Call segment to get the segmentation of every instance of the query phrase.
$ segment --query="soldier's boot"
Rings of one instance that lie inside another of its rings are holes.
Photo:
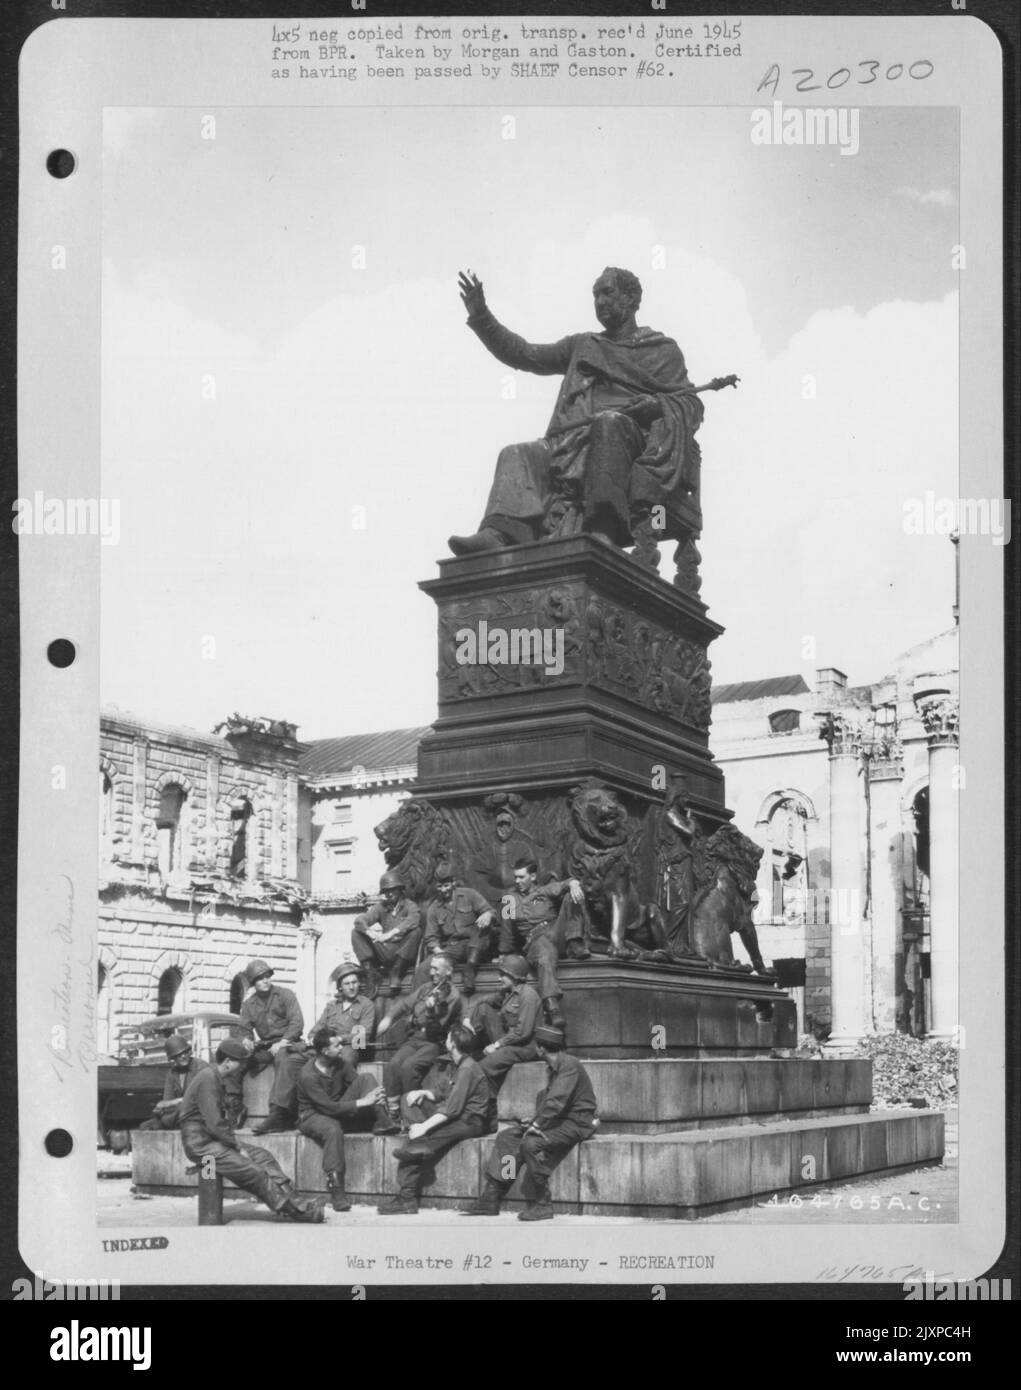
[[[385,1104],[381,1104],[375,1107],[376,1119],[372,1132],[376,1136],[384,1136],[397,1135],[401,1133],[400,1114],[400,1097],[387,1097]]]
[[[291,1118],[287,1111],[277,1106],[272,1106],[264,1120],[252,1127],[252,1134],[257,1135],[262,1135],[270,1133],[286,1131],[292,1127]]]
[[[632,559],[641,566],[655,571],[659,569],[660,557],[658,543],[661,533],[653,527],[651,519],[648,515],[634,519],[630,525],[634,544]]]
[[[501,549],[513,543],[500,532],[490,527],[484,527],[472,535],[460,536],[454,535],[449,538],[448,547],[455,556],[463,556]]]
[[[528,1202],[524,1210],[518,1213],[518,1220],[530,1222],[552,1219],[555,1214],[550,1200],[548,1184],[544,1184],[538,1194],[537,1198],[533,1201]]]
[[[327,1174],[328,1184],[332,1209],[336,1211],[343,1212],[351,1210],[352,1203],[346,1194],[343,1175],[336,1171],[332,1171]]]
[[[463,969],[462,978],[462,991],[464,995],[470,996],[476,992],[476,971],[480,961],[481,951],[473,950],[469,952],[467,961]]]
[[[280,1209],[279,1214],[300,1224],[322,1224],[325,1219],[323,1199],[305,1200],[292,1195],[287,1198]]]
[[[561,1010],[559,997],[553,996],[542,1001],[543,1012],[546,1024],[550,1027],[562,1031],[566,1030],[566,1021]]]
[[[377,1213],[383,1215],[418,1214],[419,1206],[417,1197],[411,1193],[402,1192],[379,1204],[377,1208]]]
[[[499,1216],[501,1204],[510,1184],[498,1182],[487,1175],[482,1192],[475,1200],[463,1206],[457,1208],[459,1214],[471,1216]]]

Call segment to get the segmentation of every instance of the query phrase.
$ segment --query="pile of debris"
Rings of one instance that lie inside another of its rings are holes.
[[[957,1104],[958,1070],[958,1048],[951,1043],[896,1033],[865,1038],[858,1044],[858,1054],[873,1061],[873,1110],[881,1110],[905,1107],[947,1109]],[[824,1044],[810,1034],[802,1034],[793,1057],[826,1057]]]

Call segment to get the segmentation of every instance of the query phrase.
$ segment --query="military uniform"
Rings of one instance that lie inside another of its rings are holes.
[[[408,1030],[405,1041],[384,1066],[383,1083],[387,1097],[393,1100],[412,1089],[418,1088],[424,1075],[439,1056],[450,1027],[461,1019],[462,997],[449,978],[439,984],[425,983],[399,1000],[388,1016],[393,1021],[409,1016]]]
[[[478,1000],[471,1020],[476,1030],[484,1032],[490,1042],[497,1044],[496,1049],[482,1057],[480,1065],[488,1080],[494,1100],[507,1073],[516,1063],[536,1061],[540,1057],[532,1037],[541,1015],[541,1003],[538,993],[529,983],[517,983],[509,992],[485,996]]]
[[[353,1000],[339,995],[327,1004],[313,1030],[313,1034],[321,1028],[325,1028],[340,1037],[344,1044],[343,1059],[353,1066],[357,1064],[357,1053],[371,1042],[376,1028],[376,1009],[374,1001],[359,993]],[[362,1043],[356,1047],[352,1040],[356,1029],[362,1029]]]
[[[177,1129],[179,1125],[180,1102],[188,1085],[201,1070],[209,1067],[210,1064],[192,1056],[187,1070],[181,1071],[169,1065],[165,1079],[162,1099],[167,1105],[141,1124],[139,1128],[147,1131]]]
[[[476,1138],[485,1132],[486,1118],[489,1102],[489,1086],[479,1064],[471,1057],[463,1056],[456,1070],[451,1088],[445,1099],[439,1102],[424,1101],[418,1106],[405,1107],[405,1116],[414,1124],[439,1113],[448,1116],[448,1121],[421,1138],[409,1141],[394,1153],[398,1161],[397,1180],[400,1196],[406,1200],[416,1203],[421,1188],[428,1179],[435,1164],[441,1157],[463,1139]]]
[[[558,915],[560,901],[568,891],[570,884],[568,880],[557,880],[537,885],[525,893],[515,890],[509,895],[514,902],[515,916],[512,920],[502,918],[499,949],[502,955],[519,951],[536,971],[539,995],[543,1001],[559,998],[562,993],[556,974],[561,934],[565,940],[583,939],[583,928],[577,914],[568,913],[564,932],[558,931]]]
[[[199,1070],[184,1092],[180,1113],[180,1127],[183,1146],[188,1157],[200,1164],[204,1158],[213,1158],[217,1175],[230,1180],[237,1186],[257,1197],[275,1212],[281,1211],[293,1195],[290,1182],[270,1153],[259,1146],[238,1142],[224,1114],[224,1083],[217,1068],[207,1065]]]
[[[270,1111],[278,1110],[293,1118],[297,1102],[297,1076],[305,1060],[307,1049],[301,1040],[304,1025],[302,1012],[296,996],[290,989],[273,985],[265,996],[254,992],[242,1004],[240,1017],[246,1032],[267,1047],[257,1047],[249,1059],[246,1070],[255,1076],[270,1065],[274,1066],[274,1080],[269,1099]],[[274,1056],[269,1050],[269,1046],[281,1041],[288,1044]],[[236,1086],[229,1088],[228,1093],[231,1097],[240,1090],[240,1073],[236,1073]]]
[[[521,1193],[530,1203],[548,1200],[548,1179],[570,1150],[578,1143],[591,1138],[597,1127],[596,1101],[590,1079],[579,1061],[564,1051],[547,1055],[548,1083],[537,1097],[535,1115],[530,1125],[514,1124],[500,1131],[483,1171],[488,1178],[504,1191],[508,1186],[506,1159],[513,1158],[515,1166],[524,1165]]]
[[[478,918],[488,913],[496,917],[493,908],[481,894],[467,886],[456,886],[448,902],[437,900],[431,903],[426,913],[425,934],[425,947],[427,951],[441,950],[457,964],[465,964],[471,953],[484,950],[488,943],[488,927],[479,929]]]
[[[352,951],[361,964],[383,968],[403,974],[415,964],[421,939],[421,913],[419,907],[407,897],[402,897],[392,912],[381,903],[374,904],[367,912],[356,917],[352,930]],[[396,929],[398,935],[388,942],[378,942],[369,937],[368,928],[378,925],[386,932]]]
[[[360,1074],[344,1060],[324,1074],[314,1059],[306,1063],[299,1074],[297,1083],[299,1124],[300,1132],[310,1137],[322,1148],[324,1173],[329,1177],[335,1174],[338,1188],[343,1188],[345,1169],[344,1140],[345,1129],[365,1128],[372,1122],[373,1112],[370,1106],[358,1107],[356,1101],[374,1091],[376,1083],[370,1074]]]

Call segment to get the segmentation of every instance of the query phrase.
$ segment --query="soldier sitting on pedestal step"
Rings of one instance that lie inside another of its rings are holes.
[[[377,1211],[384,1216],[417,1213],[421,1190],[430,1179],[439,1158],[464,1139],[476,1138],[484,1134],[489,1100],[489,1087],[474,1054],[479,1040],[471,1028],[459,1024],[451,1029],[446,1039],[446,1045],[455,1065],[453,1084],[445,1098],[438,1102],[433,1091],[414,1090],[405,1097],[405,1114],[411,1122],[407,1144],[396,1150],[398,1195],[378,1206]]]
[[[186,1038],[175,1034],[166,1039],[164,1048],[170,1064],[165,1079],[162,1099],[155,1106],[153,1115],[138,1127],[147,1131],[178,1128],[181,1100],[188,1085],[198,1072],[210,1066],[207,1062],[194,1058],[191,1044]]]
[[[501,1129],[485,1165],[485,1184],[478,1199],[460,1210],[463,1215],[495,1216],[523,1165],[522,1194],[528,1203],[517,1219],[524,1221],[546,1220],[554,1216],[549,1187],[551,1175],[575,1145],[592,1137],[598,1125],[594,1092],[588,1074],[579,1062],[565,1052],[563,1032],[542,1026],[535,1031],[535,1045],[547,1068],[547,1084],[537,1097],[534,1117]]]
[[[471,1014],[472,1027],[488,1041],[480,1064],[490,1086],[491,1102],[489,1117],[491,1132],[496,1130],[496,1104],[499,1091],[510,1069],[519,1062],[538,1061],[540,1056],[535,1044],[534,1035],[541,1018],[541,999],[529,981],[528,961],[517,955],[501,956],[499,969],[501,986],[498,992],[477,998]]]
[[[566,893],[577,906],[584,902],[584,893],[578,880],[573,878],[539,884],[537,861],[522,859],[515,864],[515,888],[503,898],[500,956],[519,951],[537,972],[538,990],[547,1024],[563,1029],[564,1021],[559,1002],[562,992],[556,973],[556,964],[559,956],[558,905]],[[568,957],[585,957],[584,930],[579,914],[570,913],[564,933]]]
[[[337,990],[336,997],[327,1004],[315,1026],[312,1034],[325,1027],[340,1037],[343,1045],[343,1059],[352,1065],[357,1065],[358,1055],[373,1041],[376,1021],[376,1005],[362,991],[362,970],[356,963],[344,962],[331,973],[331,980],[335,982]]]
[[[182,1144],[188,1157],[198,1164],[212,1159],[217,1177],[228,1179],[238,1187],[257,1197],[276,1213],[299,1222],[320,1223],[324,1220],[322,1202],[301,1200],[295,1193],[291,1183],[271,1154],[259,1146],[239,1143],[225,1114],[224,1082],[231,1077],[239,1077],[250,1057],[242,1041],[227,1038],[217,1049],[215,1066],[202,1068],[188,1085],[181,1102],[180,1120]]]
[[[421,937],[419,907],[406,895],[404,878],[397,870],[389,870],[381,877],[379,886],[382,903],[375,904],[355,919],[352,931],[352,950],[365,969],[369,996],[374,997],[381,989],[381,972],[389,970],[389,993],[395,994],[399,992],[404,974],[413,967],[417,958]]]
[[[437,867],[434,877],[437,899],[427,908],[424,934],[426,955],[415,976],[416,985],[424,983],[428,976],[428,956],[441,951],[455,963],[462,966],[462,992],[467,995],[474,993],[476,969],[480,962],[491,953],[490,926],[496,922],[496,914],[483,896],[475,890],[457,883],[451,864],[444,862]]]
[[[360,1074],[344,1057],[345,1045],[342,1036],[320,1027],[313,1035],[314,1058],[306,1063],[298,1077],[299,1131],[321,1146],[323,1167],[334,1211],[348,1211],[352,1205],[345,1192],[345,1171],[344,1133],[346,1129],[365,1129],[371,1122],[373,1109],[382,1098],[382,1090],[369,1072]]]
[[[409,1020],[405,1040],[384,1066],[383,1078],[385,1105],[381,1107],[373,1133],[386,1135],[400,1133],[399,1110],[401,1096],[420,1085],[423,1077],[439,1056],[443,1042],[451,1026],[461,1020],[462,997],[452,982],[453,964],[447,956],[437,953],[431,957],[429,964],[430,980],[397,1001],[380,1023],[377,1032],[377,1041],[381,1041],[395,1022],[405,1017]]]
[[[240,1016],[249,1039],[255,1039],[246,1068],[249,1074],[256,1075],[271,1065],[274,1069],[274,1078],[269,1100],[269,1111],[265,1120],[253,1127],[253,1133],[260,1134],[286,1130],[294,1127],[297,1117],[297,1075],[305,1061],[307,1049],[303,1041],[303,1015],[296,996],[291,990],[272,984],[273,969],[264,961],[256,958],[246,968],[245,975],[253,990],[242,1006]],[[240,1094],[240,1075],[232,1079],[228,1094],[228,1105],[234,1105]]]

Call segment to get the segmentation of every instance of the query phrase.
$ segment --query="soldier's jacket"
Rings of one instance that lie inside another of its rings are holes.
[[[570,883],[566,880],[555,880],[548,883],[537,885],[527,893],[513,892],[510,896],[514,899],[515,915],[510,925],[527,934],[537,927],[552,923],[556,919],[560,900],[568,890]]]
[[[500,1046],[522,1046],[531,1041],[541,1014],[541,1001],[537,991],[529,984],[523,983],[514,987],[508,994],[496,993],[478,998],[475,1003],[488,1004],[499,1010],[505,1033],[498,1041]]]
[[[223,1102],[223,1081],[216,1067],[206,1065],[196,1075],[186,1088],[181,1104],[179,1119],[182,1128],[188,1124],[198,1124],[213,1138],[232,1148],[237,1146],[233,1130],[226,1120]]]
[[[301,1037],[304,1025],[302,1012],[296,996],[292,991],[281,986],[273,986],[265,996],[254,993],[242,1004],[240,1016],[247,1032],[262,1041],[271,1043],[283,1040],[293,1042]]]
[[[398,940],[419,927],[421,919],[421,912],[417,904],[407,897],[403,897],[392,912],[386,909],[383,903],[373,904],[367,912],[356,917],[354,927],[363,929],[377,924],[385,931],[397,930]]]
[[[429,907],[426,914],[425,939],[428,948],[435,943],[442,945],[444,941],[463,939],[471,935],[477,918],[482,914],[492,912],[492,907],[480,893],[468,887],[456,886],[448,903],[434,901]]]
[[[451,1090],[437,1107],[437,1112],[446,1115],[449,1120],[470,1119],[487,1120],[491,1092],[486,1076],[477,1062],[472,1058],[464,1056],[457,1067]]]
[[[339,996],[327,1004],[315,1026],[313,1032],[324,1027],[341,1037],[345,1044],[349,1044],[354,1030],[360,1027],[364,1029],[364,1039],[367,1044],[372,1039],[375,1028],[375,1003],[360,993],[352,1001]]]
[[[298,1074],[297,1085],[299,1122],[318,1114],[338,1119],[355,1115],[359,1108],[356,1103],[360,1087],[357,1070],[347,1062],[335,1066],[327,1075],[321,1071],[314,1060],[309,1060]]]
[[[462,1000],[458,990],[449,979],[443,983],[446,987],[434,985],[430,980],[401,998],[390,1012],[389,1017],[393,1020],[409,1015],[408,1039],[419,1035],[428,1041],[443,1043],[451,1026],[460,1019]]]
[[[549,1130],[570,1120],[584,1128],[594,1130],[597,1112],[593,1087],[586,1071],[577,1059],[563,1052],[549,1054],[547,1059],[548,1077],[547,1085],[537,1096],[535,1117],[532,1122],[540,1130]]]

